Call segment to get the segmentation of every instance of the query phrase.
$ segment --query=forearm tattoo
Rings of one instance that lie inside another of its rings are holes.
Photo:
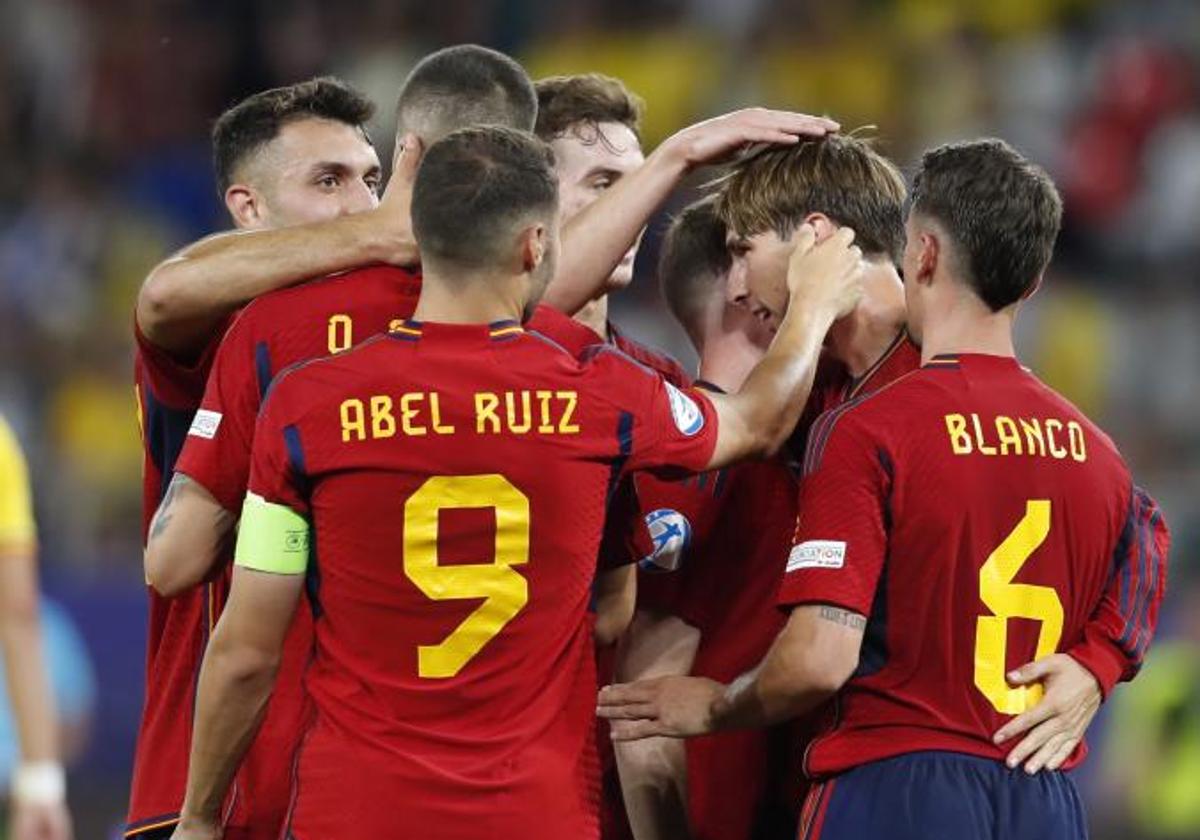
[[[172,507],[182,486],[190,480],[186,475],[175,473],[172,478],[152,522],[149,539],[153,540],[162,534],[169,523],[173,514]]]
[[[821,606],[818,614],[821,619],[829,621],[857,630],[864,630],[867,622],[865,617],[855,612],[830,606]]]

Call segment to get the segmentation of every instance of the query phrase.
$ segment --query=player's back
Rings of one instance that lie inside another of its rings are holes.
[[[163,487],[176,468],[198,482],[229,512],[239,512],[247,481],[253,424],[261,398],[276,372],[293,363],[344,350],[410,315],[419,293],[420,275],[389,266],[373,266],[317,279],[263,295],[243,308],[219,343],[207,349],[196,369],[185,369],[172,378],[147,376],[158,357],[140,336],[138,371],[148,452],[159,452]],[[196,680],[207,642],[229,592],[227,570],[169,600],[151,592],[151,622],[145,704],[132,785],[129,829],[142,831],[173,822],[184,794],[192,718],[178,712],[193,705]],[[239,775],[230,823],[235,828],[252,825],[259,836],[272,835],[288,804],[290,759],[305,712],[300,680],[312,636],[301,613],[290,636],[284,667],[267,717]],[[167,405],[183,404],[188,410],[171,410],[162,404],[168,396]]]
[[[420,292],[420,275],[408,270],[380,264],[332,275],[262,295],[246,307],[231,332],[234,336],[239,327],[247,329],[253,339],[253,365],[262,393],[276,373],[293,363],[343,351],[401,322],[411,314]]]
[[[868,398],[826,415],[813,430],[805,470],[833,470],[864,457],[871,462],[855,474],[871,476],[843,492],[841,505],[878,505],[883,528],[877,533],[850,532],[848,541],[811,540],[822,528],[843,538],[832,505],[801,503],[801,530],[806,536],[789,559],[789,571],[836,580],[877,547],[882,561],[875,587],[863,587],[857,570],[827,589],[831,601],[869,615],[858,671],[840,695],[838,723],[809,749],[807,767],[820,775],[907,752],[945,750],[1001,759],[1004,753],[990,738],[1010,717],[1033,706],[1040,689],[1008,686],[1004,675],[1015,667],[1078,642],[1109,578],[1155,527],[1153,503],[1137,489],[1111,441],[1071,405],[1010,358],[970,354],[935,358],[920,370]],[[1149,643],[1148,603],[1160,582],[1139,579],[1136,569],[1130,581],[1127,640],[1135,648]]]
[[[494,830],[526,836],[585,837],[595,835],[594,760],[590,758],[595,682],[588,604],[607,499],[625,467],[652,466],[680,446],[697,468],[707,462],[713,430],[701,407],[616,351],[604,349],[582,364],[564,350],[512,323],[485,325],[412,324],[345,354],[300,367],[282,378],[265,407],[259,430],[283,427],[280,456],[294,478],[292,490],[314,524],[317,653],[307,683],[319,716],[301,751],[293,831],[296,837],[333,837],[346,828],[343,814],[363,815],[352,836],[400,836],[400,825],[418,821],[424,838],[477,837]],[[251,490],[269,495],[273,471],[262,469],[259,438]]]

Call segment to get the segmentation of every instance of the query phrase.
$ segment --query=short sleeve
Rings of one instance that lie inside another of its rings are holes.
[[[240,509],[249,478],[251,446],[261,393],[256,371],[254,343],[243,317],[230,330],[217,353],[201,404],[189,429],[176,469],[205,487],[225,509],[235,512]]]
[[[303,447],[298,427],[287,419],[279,393],[274,393],[256,423],[251,453],[249,483],[242,509],[234,564],[247,568],[279,574],[301,574],[307,569],[311,527],[309,501],[307,496]]]
[[[0,548],[29,548],[37,541],[32,508],[28,469],[16,437],[6,422],[0,417]]]
[[[643,524],[637,490],[632,476],[626,476],[618,482],[606,511],[599,557],[601,569],[610,569],[638,562],[651,553],[653,548]]]
[[[886,552],[885,506],[890,482],[887,451],[854,416],[842,416],[823,431],[818,424],[808,445],[808,472],[801,481],[797,525],[778,598],[780,606],[792,606],[803,603],[827,603],[868,616]]]
[[[631,418],[632,426],[628,440],[621,438],[628,451],[627,470],[650,470],[665,477],[703,471],[709,464],[717,442],[718,420],[712,401],[700,390],[692,387],[681,389],[669,383],[660,375],[627,360],[624,375],[629,399],[625,403],[625,411]]]

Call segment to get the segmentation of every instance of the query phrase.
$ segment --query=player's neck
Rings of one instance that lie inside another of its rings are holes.
[[[487,279],[474,277],[468,282],[461,281],[447,282],[426,272],[419,300],[413,315],[414,320],[425,322],[455,324],[486,324],[508,320],[520,321],[523,307],[516,295],[508,293],[517,285],[502,278]]]
[[[847,368],[853,377],[860,377],[873,366],[894,342],[898,333],[905,325],[906,313],[903,286],[891,263],[879,261],[870,264],[863,276],[864,293],[862,299],[851,314],[839,320],[831,327],[828,338],[830,350]]]
[[[589,302],[573,316],[576,321],[588,327],[606,341],[609,339],[608,322],[608,299],[606,295]]]
[[[754,366],[762,359],[763,351],[741,332],[722,332],[707,337],[699,349],[700,356],[698,378],[716,386],[728,393],[738,392]]]
[[[975,296],[968,293],[959,293],[943,303],[934,303],[926,313],[922,327],[922,364],[939,355],[972,353],[1012,357],[1016,355],[1013,340],[1016,306],[994,312]]]

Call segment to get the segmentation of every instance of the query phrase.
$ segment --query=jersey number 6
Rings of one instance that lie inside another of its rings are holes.
[[[1043,693],[1040,685],[1012,687],[1006,682],[1007,639],[1009,618],[1024,618],[1040,622],[1035,660],[1054,652],[1061,638],[1063,627],[1063,606],[1057,592],[1051,587],[1012,582],[1033,552],[1045,541],[1050,529],[1051,505],[1050,500],[1028,500],[1024,517],[989,556],[980,570],[979,597],[994,615],[977,617],[974,663],[974,683],[999,713],[1012,715],[1020,714],[1037,703]]]
[[[501,474],[459,476],[429,477],[405,503],[403,558],[405,575],[431,600],[485,599],[441,644],[418,646],[418,673],[422,678],[452,678],[519,613],[528,601],[528,581],[514,568],[529,561],[529,499]],[[468,564],[438,565],[438,526],[440,510],[457,508],[493,509],[495,517],[495,547],[492,561]]]

